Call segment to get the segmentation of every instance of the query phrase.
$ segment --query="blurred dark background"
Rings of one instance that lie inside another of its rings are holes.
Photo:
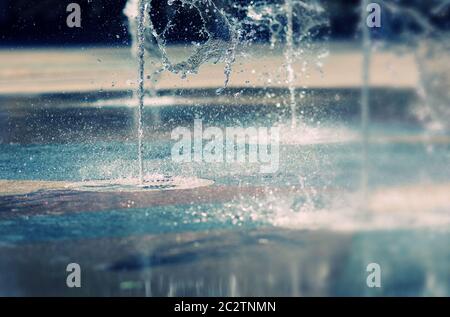
[[[123,13],[126,0],[0,0],[0,46],[45,46],[49,45],[56,46],[79,45],[105,45],[118,46],[130,44],[130,37],[127,30],[128,26],[127,20]],[[357,28],[359,15],[358,8],[359,0],[325,0],[331,24],[331,39],[349,39],[355,36]],[[69,3],[77,3],[81,6],[82,18],[82,28],[68,28],[66,24],[67,13],[66,8]],[[404,2],[415,6],[421,10],[428,12],[431,6],[436,6],[439,0],[409,0]],[[188,30],[180,29],[180,31],[171,35],[168,42],[192,41],[194,35]],[[445,13],[431,17],[439,27],[448,29],[449,19]],[[157,8],[156,18],[164,13],[167,0],[153,0],[155,8]],[[176,21],[181,24],[191,22],[192,16],[180,16],[181,21]],[[259,40],[263,41],[267,40],[267,36],[261,33]],[[232,0],[244,3],[252,0]],[[223,0],[215,0],[220,4]]]
[[[0,0],[0,44],[5,45],[36,45],[101,44],[127,44],[129,40],[126,18],[123,14],[123,9],[127,0]],[[66,19],[69,14],[66,9],[69,3],[78,3],[81,7],[81,28],[69,28],[66,24]]]

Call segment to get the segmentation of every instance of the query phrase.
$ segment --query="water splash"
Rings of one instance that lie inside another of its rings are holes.
[[[147,22],[146,26],[152,34],[161,57],[162,67],[156,73],[167,71],[181,75],[184,79],[187,75],[198,73],[200,67],[204,64],[210,61],[217,63],[223,62],[225,64],[224,69],[225,78],[223,87],[217,90],[218,95],[228,86],[232,70],[232,66],[235,60],[236,49],[239,42],[239,33],[223,10],[219,9],[212,0],[168,0],[168,5],[174,7],[175,12],[181,10],[185,7],[196,10],[200,17],[203,24],[202,30],[207,38],[206,42],[198,44],[191,56],[180,62],[173,62],[168,53],[166,47],[167,42],[166,37],[167,33],[173,29],[175,25],[173,21],[175,14],[172,14],[162,31],[158,31],[150,17]],[[152,0],[146,0],[148,3],[148,11],[152,11]],[[180,8],[175,8],[178,4]]]
[[[291,111],[291,124],[292,128],[296,128],[297,122],[298,91],[296,82],[299,75],[306,76],[309,62],[306,53],[314,50],[319,46],[321,37],[327,28],[329,23],[323,6],[317,1],[286,0],[281,3],[274,3],[270,1],[255,1],[246,8],[248,20],[243,22],[253,29],[265,28],[269,31],[270,37],[271,48],[274,49],[278,43],[284,42],[284,52],[285,62],[286,82],[289,92],[289,101],[287,102]],[[320,60],[327,55],[322,51],[317,54],[315,64],[319,69],[322,64]],[[301,72],[296,72],[295,67],[296,62],[301,64]],[[301,91],[300,97],[304,95],[304,91]]]
[[[211,60],[216,63],[225,62],[224,72],[225,76],[224,86],[216,90],[219,95],[229,83],[233,64],[235,60],[235,52],[239,39],[239,35],[235,28],[231,25],[226,15],[211,0],[168,0],[168,5],[173,6],[178,2],[196,9],[202,20],[204,30],[208,38],[206,42],[198,47],[192,55],[184,61],[176,63],[172,62],[166,50],[166,44],[165,33],[174,26],[170,18],[162,32],[158,33],[151,18],[152,0],[129,0],[124,10],[125,14],[128,18],[133,41],[133,50],[136,54],[138,61],[138,85],[136,91],[138,106],[137,119],[139,184],[144,184],[143,143],[144,132],[143,127],[143,118],[145,87],[145,51],[150,52],[153,56],[161,59],[162,67],[153,73],[154,77],[166,70],[185,77],[189,74],[197,73],[201,65]]]
[[[288,99],[286,103],[290,110],[290,135],[300,141],[299,132],[309,130],[303,116],[303,110],[297,111],[299,107],[299,100],[305,97],[307,88],[305,84],[298,90],[298,80],[300,76],[307,77],[311,60],[308,54],[314,51],[318,53],[312,59],[313,65],[320,69],[322,65],[322,59],[327,56],[326,48],[321,40],[325,39],[326,31],[329,25],[329,21],[324,8],[319,1],[284,0],[284,2],[262,1],[253,1],[246,9],[247,20],[242,23],[247,25],[249,29],[266,29],[270,35],[271,48],[275,49],[278,43],[282,48],[284,57],[283,76],[285,72],[285,83],[288,89]],[[298,176],[298,181],[301,185],[301,190],[306,199],[297,199],[297,209],[312,208],[316,194],[315,187],[310,191],[306,190],[312,175],[306,175],[301,171]],[[313,161],[317,154],[313,151],[304,155],[311,155]],[[300,72],[296,68],[296,64],[300,64]],[[247,37],[252,36],[251,32]]]
[[[324,14],[325,10],[315,1],[286,0],[283,4],[274,4],[268,1],[256,1],[246,5],[234,4],[230,5],[235,11],[221,9],[212,0],[168,0],[167,24],[161,26],[155,26],[151,16],[153,0],[129,0],[125,9],[125,13],[129,18],[130,27],[133,31],[134,46],[139,62],[139,83],[136,93],[138,101],[138,138],[139,172],[141,183],[144,181],[142,156],[143,150],[143,128],[142,115],[145,91],[144,84],[144,62],[145,50],[153,57],[160,60],[162,66],[155,71],[151,77],[155,77],[165,71],[181,75],[183,78],[190,74],[196,74],[202,65],[210,61],[215,63],[224,62],[224,86],[216,90],[219,95],[228,85],[235,60],[237,47],[253,41],[254,29],[270,26],[272,48],[278,42],[285,40],[284,51],[285,61],[286,81],[289,91],[289,102],[291,113],[291,125],[294,129],[297,124],[297,101],[296,72],[293,65],[300,61],[302,66],[302,73],[305,74],[308,63],[304,53],[311,50],[314,45],[312,40],[328,22]],[[194,52],[187,59],[177,62],[173,61],[167,50],[167,39],[169,32],[174,31],[176,26],[176,14],[185,13],[187,9],[197,13],[202,23],[201,31],[207,40],[203,43],[196,43]],[[236,10],[245,12],[239,20]]]
[[[373,192],[368,202],[368,206],[372,212],[361,214],[357,194],[345,192],[325,193],[307,196],[303,193],[305,202],[298,203],[299,195],[274,192],[266,193],[266,197],[259,197],[253,200],[246,197],[228,206],[242,211],[241,219],[245,215],[255,221],[268,224],[276,227],[300,230],[323,230],[353,232],[360,232],[378,230],[389,230],[427,228],[447,232],[450,221],[449,207],[446,201],[446,191],[448,191],[448,185],[434,185],[433,191],[422,185],[400,187],[380,188]],[[235,208],[238,202],[240,208]]]

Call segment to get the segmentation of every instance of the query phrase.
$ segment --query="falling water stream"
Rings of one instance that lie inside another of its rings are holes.
[[[144,182],[143,149],[143,139],[144,135],[143,128],[143,116],[144,104],[145,88],[144,84],[145,58],[145,37],[144,33],[145,29],[145,15],[146,7],[145,0],[139,0],[139,10],[137,19],[137,23],[138,59],[138,85],[137,89],[138,107],[137,121],[138,121],[138,158],[139,178],[139,182],[142,186]]]
[[[294,34],[293,23],[294,18],[293,5],[292,0],[285,0],[285,11],[287,20],[286,33],[286,45],[285,56],[286,60],[287,80],[290,98],[291,120],[291,127],[294,128],[296,127],[296,95],[295,78],[295,74],[293,66],[294,60]]]
[[[222,11],[218,9],[212,1],[184,0],[180,0],[183,6],[186,5],[197,10],[202,20],[204,30],[208,37],[207,41],[199,46],[191,56],[185,60],[177,63],[173,63],[166,50],[166,44],[165,33],[174,25],[170,19],[162,33],[158,33],[150,17],[149,12],[152,8],[152,0],[133,0],[129,2],[131,8],[129,13],[129,17],[133,15],[134,8],[137,4],[136,29],[136,33],[138,68],[138,83],[136,93],[138,105],[137,121],[138,147],[138,158],[139,180],[140,185],[144,185],[144,174],[143,153],[144,149],[143,140],[144,136],[143,121],[144,102],[145,92],[145,57],[146,41],[146,32],[147,28],[151,32],[155,43],[151,43],[154,51],[158,51],[163,65],[159,70],[155,71],[153,75],[156,76],[166,70],[185,77],[189,74],[193,74],[197,73],[200,66],[210,60],[225,63],[224,72],[225,77],[224,86],[216,91],[219,94],[226,88],[229,82],[233,64],[235,60],[235,53],[238,42],[239,34]],[[169,0],[167,5],[174,6],[175,1]]]

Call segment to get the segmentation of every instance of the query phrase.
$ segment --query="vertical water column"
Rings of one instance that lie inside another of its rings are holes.
[[[367,8],[369,4],[369,0],[361,0],[361,16],[362,38],[363,59],[362,72],[361,104],[361,118],[362,140],[362,164],[361,181],[362,205],[364,209],[368,207],[369,191],[369,143],[370,133],[369,129],[370,121],[370,75],[371,53],[371,40],[370,31],[367,25],[367,19],[368,15]]]
[[[287,21],[286,32],[286,43],[285,56],[286,62],[287,80],[289,92],[290,100],[289,100],[291,111],[291,127],[295,128],[297,124],[296,121],[296,97],[295,78],[295,74],[293,66],[294,60],[294,38],[293,21],[294,17],[293,6],[292,0],[286,0],[284,9],[286,16]]]
[[[139,0],[139,9],[137,19],[137,34],[138,50],[137,54],[138,60],[138,84],[136,93],[138,101],[137,127],[138,141],[138,159],[139,179],[139,183],[142,185],[144,182],[143,151],[143,121],[144,99],[145,92],[144,83],[144,78],[145,62],[144,58],[145,54],[145,37],[144,33],[145,29],[145,13],[146,7],[145,0]]]

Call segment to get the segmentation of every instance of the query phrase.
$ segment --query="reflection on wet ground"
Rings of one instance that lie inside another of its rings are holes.
[[[252,230],[217,230],[208,232],[142,236],[138,237],[71,240],[11,247],[3,246],[0,267],[1,295],[62,295],[77,296],[81,295],[112,296],[265,296],[388,295],[428,295],[435,296],[449,294],[448,266],[448,233],[424,231],[365,232],[352,234],[322,231],[308,231],[269,229]],[[80,263],[82,270],[82,288],[70,289],[66,287],[66,265],[72,262]],[[382,288],[368,288],[366,283],[368,263],[379,263],[383,271]]]

